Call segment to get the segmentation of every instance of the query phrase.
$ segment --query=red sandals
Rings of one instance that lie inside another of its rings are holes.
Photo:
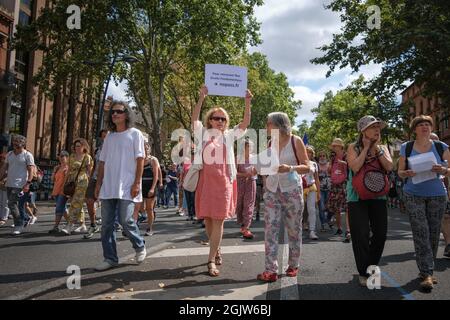
[[[286,271],[286,276],[291,277],[296,277],[298,273],[299,269],[297,268],[288,267],[288,269]]]
[[[273,273],[266,271],[261,274],[258,274],[256,279],[265,282],[273,282],[277,281],[278,277],[278,275],[277,273]]]

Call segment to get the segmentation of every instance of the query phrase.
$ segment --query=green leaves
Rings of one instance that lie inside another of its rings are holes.
[[[416,81],[418,85],[425,84],[424,94],[429,96],[438,95],[443,99],[444,104],[450,102],[450,36],[450,2],[441,0],[391,1],[334,0],[326,8],[341,13],[341,19],[344,25],[340,34],[334,35],[332,44],[321,46],[324,55],[311,61],[317,64],[327,64],[330,69],[329,75],[337,68],[351,67],[353,71],[358,71],[360,67],[371,63],[382,64],[383,68],[380,75],[368,81],[366,87],[371,90],[373,94],[377,96],[387,93],[394,93],[404,88],[405,82]],[[371,5],[378,5],[381,10],[381,30],[367,28],[367,17],[366,8]]]
[[[319,150],[328,150],[329,145],[336,136],[343,139],[347,144],[356,141],[358,134],[357,127],[357,123],[359,119],[366,115],[372,115],[385,121],[388,125],[383,138],[385,143],[396,138],[403,138],[405,130],[402,126],[405,109],[401,106],[397,105],[393,96],[385,96],[381,99],[376,100],[372,95],[368,94],[364,87],[364,78],[360,77],[345,89],[338,91],[335,95],[331,92],[326,93],[325,97],[313,111],[316,115],[316,119],[312,122],[311,126],[307,131],[310,137],[310,143]]]

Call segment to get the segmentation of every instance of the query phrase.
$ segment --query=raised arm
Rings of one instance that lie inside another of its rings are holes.
[[[204,101],[208,94],[208,88],[204,85],[203,85],[200,90],[199,93],[199,99],[193,111],[192,117],[191,122],[192,120],[191,126],[192,130],[195,130],[195,122],[200,120],[199,119],[199,118],[202,106]]]
[[[355,149],[355,144],[353,143],[351,144],[350,144],[347,150],[347,158],[348,164],[350,168],[355,174],[359,172],[359,171],[363,166],[365,162],[369,150],[369,146],[367,145],[362,149],[359,155],[357,153]]]
[[[253,97],[253,96],[250,90],[247,90],[246,92],[245,103],[245,111],[243,120],[239,125],[239,129],[244,130],[246,130],[249,125],[250,125],[251,119],[251,101]]]

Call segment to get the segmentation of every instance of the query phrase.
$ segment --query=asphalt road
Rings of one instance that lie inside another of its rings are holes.
[[[279,281],[269,284],[261,283],[256,280],[256,275],[264,270],[263,222],[253,222],[253,229],[256,237],[252,240],[243,240],[239,234],[239,229],[234,221],[227,221],[222,247],[224,263],[220,268],[221,274],[216,278],[208,277],[206,266],[208,247],[201,242],[205,239],[204,229],[190,223],[183,217],[176,215],[174,210],[158,210],[154,236],[146,237],[148,256],[144,263],[137,266],[133,260],[134,252],[129,241],[119,234],[118,250],[122,264],[117,268],[98,274],[92,269],[103,259],[98,233],[90,240],[82,239],[82,235],[60,236],[49,236],[47,232],[52,226],[53,208],[42,206],[39,221],[19,237],[10,237],[11,227],[0,228],[0,299],[199,299],[254,300],[341,299],[391,299],[402,300],[447,299],[450,286],[450,260],[443,258],[444,243],[440,246],[436,267],[436,273],[439,283],[431,293],[423,293],[418,290],[417,267],[414,258],[412,237],[407,217],[396,210],[390,210],[388,239],[380,266],[382,274],[380,290],[369,290],[358,285],[356,279],[356,270],[351,245],[343,243],[341,238],[329,231],[321,233],[319,241],[311,241],[304,236],[300,271],[297,278],[282,277]],[[81,273],[81,290],[68,290],[66,282],[69,276],[66,272],[69,265],[79,266]],[[280,273],[287,268],[287,246],[281,241],[279,253]],[[145,231],[145,224],[140,228]]]

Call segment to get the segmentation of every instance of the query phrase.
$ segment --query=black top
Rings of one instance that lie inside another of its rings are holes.
[[[150,160],[150,162],[146,165],[144,165],[144,168],[142,177],[142,181],[148,181],[146,182],[153,181],[154,178],[152,165]]]

